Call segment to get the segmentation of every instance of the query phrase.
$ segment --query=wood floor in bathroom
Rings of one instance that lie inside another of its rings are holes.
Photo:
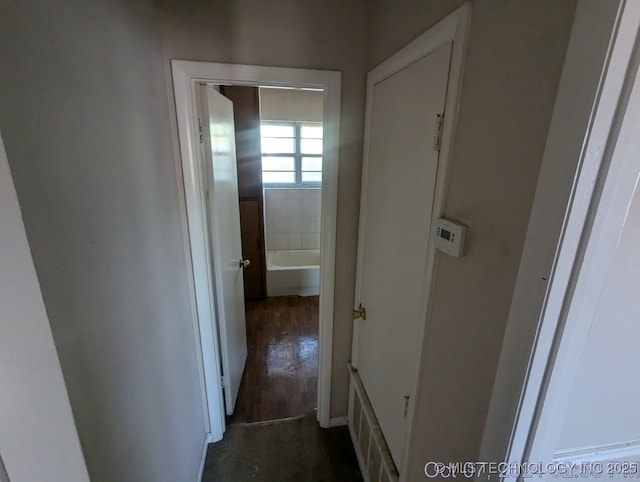
[[[229,424],[256,422],[292,417],[309,413],[316,408],[317,397],[318,349],[318,296],[302,297],[296,296],[266,298],[266,300],[246,302],[248,356],[234,413],[228,419]]]

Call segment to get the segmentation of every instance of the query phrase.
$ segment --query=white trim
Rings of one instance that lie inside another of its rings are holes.
[[[637,439],[619,443],[570,449],[557,451],[553,457],[554,462],[569,462],[575,464],[580,464],[584,462],[601,462],[614,460],[621,461],[632,459],[638,459],[640,456],[640,439]]]
[[[551,461],[562,428],[571,389],[580,364],[580,355],[584,347],[607,272],[613,257],[639,173],[640,163],[636,153],[640,148],[636,133],[640,131],[640,80],[636,76],[638,64],[636,36],[640,22],[640,2],[627,2],[623,7],[599,96],[585,144],[581,165],[573,192],[531,364],[507,459],[512,462],[531,460],[546,462]],[[571,332],[570,338],[562,336],[564,331]]]
[[[346,416],[342,416],[338,417],[335,417],[331,418],[329,422],[329,426],[332,427],[346,426],[348,423],[348,417]]]
[[[530,431],[524,456],[542,460],[550,458],[556,446],[570,399],[572,386],[580,368],[583,353],[607,277],[626,219],[630,203],[637,185],[640,169],[640,140],[637,135],[640,129],[640,77],[636,77],[637,57],[630,70],[633,93],[629,99],[623,94],[602,163],[602,167],[589,208],[577,256],[577,262],[572,271],[570,284],[563,299],[560,316],[552,320],[543,317],[543,322],[555,322],[557,330],[549,353],[535,351],[532,368],[545,367],[545,375],[538,393],[533,427]],[[640,8],[636,8],[634,21],[636,33],[640,22]],[[565,331],[572,336],[562,336]]]
[[[209,443],[211,443],[211,438],[210,433],[206,433],[205,436],[201,453],[201,458],[199,467],[198,472],[198,476],[195,482],[201,482],[204,472]]]
[[[184,185],[183,209],[187,214],[184,228],[189,235],[197,318],[194,322],[198,338],[197,342],[200,360],[218,360],[218,344],[213,306],[211,298],[212,284],[205,226],[199,174],[196,160],[198,151],[197,130],[197,109],[194,91],[196,83],[210,83],[261,86],[281,86],[324,89],[324,140],[322,197],[319,330],[318,418],[321,427],[329,427],[330,417],[335,261],[341,86],[341,72],[330,71],[171,60],[180,146],[179,167]],[[205,385],[204,401],[208,409],[211,431],[213,440],[219,440],[224,430],[224,416],[217,413],[216,404],[206,402],[211,399],[218,400],[223,406],[219,378],[219,363],[203,363],[202,368]]]
[[[359,233],[363,233],[366,207],[371,117],[374,85],[403,69],[449,42],[453,43],[445,107],[445,116],[441,149],[439,158],[432,216],[432,223],[444,214],[444,203],[452,149],[459,109],[459,103],[466,46],[471,14],[470,2],[467,2],[434,26],[368,73],[367,85],[364,149],[361,190]],[[414,384],[415,397],[409,408],[408,414],[409,426],[403,459],[399,468],[400,480],[406,480],[406,469],[409,463],[409,456],[416,429],[414,425],[414,409],[419,403],[419,381],[422,377],[425,346],[428,329],[429,310],[432,290],[432,283],[435,273],[435,247],[429,242],[425,275],[425,290],[421,318],[425,320],[420,335],[422,349],[419,357],[417,374]],[[358,244],[358,254],[356,274],[355,305],[359,303],[361,293],[362,255],[365,240],[359,235]],[[354,324],[351,366],[357,370],[358,337],[360,320],[356,320]]]
[[[173,75],[174,89],[180,144],[180,167],[184,192],[185,228],[189,235],[189,247],[197,316],[194,321],[201,368],[204,378],[205,391],[202,395],[207,408],[207,414],[212,441],[221,440],[225,429],[224,420],[224,399],[220,384],[221,368],[219,363],[205,363],[204,360],[220,360],[219,349],[218,332],[215,328],[216,321],[208,237],[206,222],[204,198],[201,187],[203,175],[198,156],[199,145],[196,126],[198,109],[197,105],[195,83],[186,70],[174,69]]]

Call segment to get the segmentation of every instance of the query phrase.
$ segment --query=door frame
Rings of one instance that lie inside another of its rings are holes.
[[[366,214],[367,181],[369,164],[369,153],[373,92],[375,84],[406,68],[446,44],[452,43],[452,49],[444,110],[445,114],[438,165],[431,224],[435,226],[435,220],[444,215],[445,197],[460,102],[465,54],[471,18],[471,2],[467,2],[369,72],[367,79],[364,145],[361,189],[358,248],[354,309],[358,308],[361,291],[362,255],[365,239],[359,234],[364,232],[364,221]],[[406,476],[412,439],[416,430],[414,423],[415,408],[418,404],[419,390],[419,381],[422,377],[426,339],[428,334],[429,310],[436,266],[436,251],[433,242],[429,239],[426,265],[423,302],[420,317],[424,321],[419,335],[421,348],[418,361],[418,368],[414,384],[415,397],[409,408],[407,415],[409,426],[402,463],[398,471]],[[358,364],[357,360],[359,332],[361,320],[356,319],[353,326],[352,355],[350,365],[357,370]]]
[[[517,464],[524,461],[548,463],[555,448],[573,381],[578,372],[581,353],[586,343],[598,300],[622,230],[640,166],[640,162],[628,153],[635,139],[629,128],[628,105],[640,110],[640,84],[637,75],[639,51],[640,4],[623,0],[606,5],[594,0],[580,0],[564,66],[517,280],[480,453],[480,460],[501,461]],[[563,454],[562,461],[570,462],[572,456],[592,457],[608,447],[592,447],[578,454]],[[541,277],[550,279],[542,291],[532,283]],[[594,88],[576,89],[575,84],[589,82],[594,81]],[[596,52],[595,57],[584,59],[584,51]],[[525,325],[530,323],[534,330],[529,334]],[[562,337],[565,331],[571,331],[571,337]],[[605,35],[604,49],[599,35]],[[603,7],[614,10],[612,17]],[[522,371],[523,355],[528,357]],[[504,480],[517,480],[513,475]],[[610,449],[606,455],[616,455]]]
[[[212,294],[214,281],[211,274],[207,240],[203,193],[201,187],[197,95],[197,84],[201,83],[324,89],[323,111],[324,137],[321,225],[318,387],[318,402],[317,419],[322,427],[330,427],[330,415],[335,264],[341,87],[341,72],[331,71],[180,60],[172,59],[171,63],[179,142],[180,159],[178,167],[180,188],[184,195],[181,201],[183,213],[183,228],[187,235],[192,277],[191,293],[196,312],[194,319],[202,392],[210,441],[220,440],[224,431],[224,404],[220,382],[219,345]]]

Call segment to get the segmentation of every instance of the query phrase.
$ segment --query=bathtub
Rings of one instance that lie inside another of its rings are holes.
[[[282,296],[291,295],[310,296],[319,294],[319,274],[320,250],[278,250],[267,252],[267,296]]]

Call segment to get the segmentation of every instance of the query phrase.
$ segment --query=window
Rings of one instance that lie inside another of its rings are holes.
[[[313,185],[321,185],[322,175],[323,128],[321,123],[296,122],[266,122],[261,122],[262,176],[264,185],[286,185],[290,186]]]

